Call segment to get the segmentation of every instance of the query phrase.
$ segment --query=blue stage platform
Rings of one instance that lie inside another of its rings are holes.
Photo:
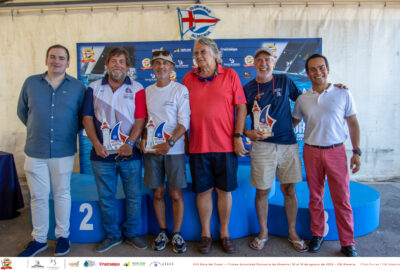
[[[101,218],[96,188],[93,175],[83,174],[73,174],[71,182],[72,203],[71,216],[71,241],[77,243],[100,242],[105,235],[101,225]],[[232,238],[238,238],[258,233],[259,229],[256,212],[254,207],[255,189],[249,184],[250,174],[250,165],[240,165],[238,175],[238,189],[232,192],[233,202],[229,229]],[[380,195],[375,189],[359,183],[350,182],[351,204],[353,208],[355,228],[355,238],[364,235],[376,229],[379,224]],[[183,190],[185,205],[184,218],[181,231],[184,238],[191,241],[199,241],[201,229],[197,208],[195,194],[191,191],[190,174],[188,169],[188,177],[189,187]],[[288,228],[284,209],[283,196],[277,181],[270,193],[268,226],[270,234],[287,237],[288,233]],[[297,231],[301,237],[307,239],[311,238],[311,232],[309,228],[310,218],[308,207],[309,195],[307,186],[305,182],[296,184],[299,210],[297,220]],[[157,234],[160,229],[154,213],[151,190],[144,189],[142,195],[142,208],[140,234]],[[333,206],[327,184],[324,198],[327,226],[325,239],[337,241],[338,237]],[[214,193],[214,209],[211,222],[211,232],[215,240],[219,235],[219,222],[217,213],[216,198]],[[119,219],[120,225],[124,219],[124,195],[120,181],[117,195]],[[55,223],[54,218],[53,205],[51,200],[49,239],[55,239],[54,232]],[[172,216],[171,199],[167,195],[167,219],[168,227],[172,230],[173,221]]]

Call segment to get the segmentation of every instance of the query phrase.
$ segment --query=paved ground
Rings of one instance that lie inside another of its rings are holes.
[[[396,181],[372,183],[365,183],[378,190],[381,195],[380,222],[379,228],[369,234],[356,239],[357,250],[361,256],[374,257],[383,257],[387,256],[396,257],[400,257],[400,220],[399,216],[400,212],[400,180]],[[223,252],[218,242],[213,242],[213,251],[206,256],[225,256],[248,257],[254,256],[275,257],[293,257],[298,256],[315,257],[319,256],[323,257],[342,256],[339,251],[340,247],[339,241],[326,241],[318,254],[305,253],[297,253],[291,246],[286,238],[278,237],[270,235],[270,239],[262,251],[255,251],[248,248],[248,243],[252,240],[253,236],[234,240],[237,248],[238,252],[232,255],[228,255]],[[21,212],[20,216],[14,219],[0,221],[0,257],[12,257],[17,255],[30,240],[30,232],[31,232],[29,207],[25,207]],[[160,256],[164,257],[173,256],[187,256],[191,257],[204,256],[197,252],[197,243],[193,242],[188,242],[188,251],[184,254],[176,255],[169,246],[166,250],[160,252],[156,252],[150,249],[144,250],[137,250],[123,243],[100,256],[119,257],[153,257]],[[72,244],[72,248],[68,256],[75,257],[96,257],[100,255],[94,251],[95,244]],[[49,249],[39,255],[41,256],[53,256],[55,245],[55,241],[49,241]],[[146,234],[145,238],[149,246],[154,236]],[[22,186],[25,200],[27,197],[27,187],[23,184]]]

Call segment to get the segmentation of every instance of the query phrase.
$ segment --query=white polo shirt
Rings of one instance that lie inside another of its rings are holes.
[[[339,89],[331,84],[328,89],[327,89],[320,94],[311,88],[309,91],[299,97],[296,101],[292,116],[296,119],[305,121],[306,125],[303,141],[310,145],[327,146],[344,142],[347,138],[346,117],[356,114],[356,107],[351,94],[349,90]]]
[[[161,88],[156,86],[156,84],[150,85],[145,89],[146,95],[146,100],[148,119],[152,119],[156,126],[160,125],[161,123],[165,121],[164,130],[171,135],[178,124],[183,125],[187,131],[190,125],[190,116],[191,112],[189,102],[189,94],[187,89],[183,84],[172,81],[166,86]],[[168,154],[184,154],[184,136],[182,136],[169,151]]]

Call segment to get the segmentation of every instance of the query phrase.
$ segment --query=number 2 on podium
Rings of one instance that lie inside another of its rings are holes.
[[[93,224],[89,223],[88,222],[92,216],[93,212],[93,210],[92,206],[88,203],[84,203],[80,205],[79,211],[82,213],[84,213],[86,209],[87,211],[87,212],[82,221],[80,225],[80,230],[93,230]]]

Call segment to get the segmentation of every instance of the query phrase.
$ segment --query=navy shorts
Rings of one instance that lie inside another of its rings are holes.
[[[237,187],[238,158],[234,152],[229,152],[227,153],[212,153],[190,154],[190,161],[189,159],[192,181],[192,190],[196,193],[201,193],[215,187],[226,192],[234,191]]]

